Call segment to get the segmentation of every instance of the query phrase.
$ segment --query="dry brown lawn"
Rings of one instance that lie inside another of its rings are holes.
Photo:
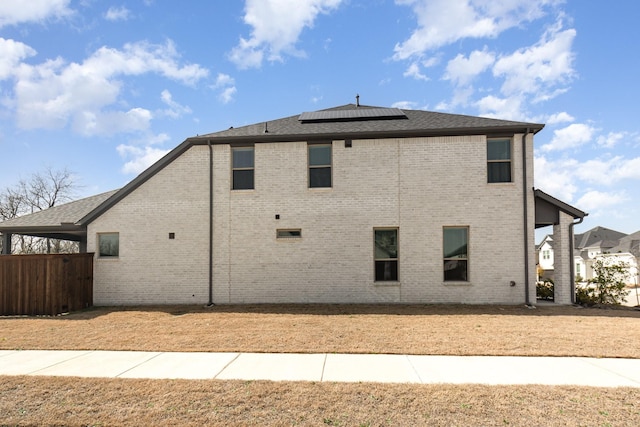
[[[0,318],[0,349],[45,349],[246,352],[325,353],[379,353],[402,354],[562,356],[614,357],[640,358],[640,311],[629,309],[607,309],[543,306],[533,310],[518,306],[454,306],[432,305],[409,306],[329,305],[259,305],[255,306],[217,306],[210,308],[190,306],[111,308],[95,308],[59,317],[24,317]]]
[[[629,309],[584,309],[572,307],[540,307],[534,311],[523,307],[451,306],[319,306],[269,306],[96,308],[59,317],[0,317],[0,349],[99,349],[120,350],[272,352],[323,352],[476,355],[536,355],[640,358],[640,312]],[[313,425],[368,426],[411,425],[640,426],[640,389],[532,386],[512,386],[307,383],[303,382],[92,379],[0,376],[0,425]]]

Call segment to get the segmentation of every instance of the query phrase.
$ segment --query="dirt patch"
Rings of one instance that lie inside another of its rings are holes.
[[[640,358],[640,311],[629,309],[613,309],[542,306],[534,310],[525,307],[503,306],[441,306],[437,305],[401,306],[350,305],[258,305],[254,306],[215,306],[211,308],[184,306],[96,308],[59,317],[0,317],[0,349],[135,350],[156,351],[263,352],[307,353],[377,353],[400,354],[563,356]]]

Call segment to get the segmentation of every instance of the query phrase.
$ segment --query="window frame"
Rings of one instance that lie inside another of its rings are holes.
[[[236,191],[246,191],[255,190],[255,146],[251,145],[247,146],[231,146],[231,190]],[[252,151],[252,165],[249,167],[235,167],[234,156],[235,153],[242,151]],[[242,172],[244,171],[251,171],[251,188],[236,188],[236,172]]]
[[[509,137],[498,138],[497,136],[493,138],[487,138],[486,147],[487,175],[487,183],[492,184],[509,183],[513,183],[513,138]],[[509,153],[508,159],[503,159],[499,158],[495,159],[490,158],[489,153],[489,145],[492,143],[499,141],[508,141]],[[509,180],[492,180],[491,167],[492,165],[496,165],[498,164],[508,164],[509,168]]]
[[[120,259],[119,248],[119,232],[97,232],[96,235],[96,254],[99,259]],[[116,244],[117,242],[116,250],[116,255],[103,254],[101,247],[101,237],[116,236]]]
[[[446,283],[470,283],[469,265],[470,263],[469,249],[470,233],[470,226],[443,226],[442,233],[442,246],[443,250],[442,255],[443,262],[442,266],[443,270],[443,281]],[[466,249],[464,257],[456,256],[451,256],[447,257],[446,238],[446,230],[465,230],[465,241]],[[453,262],[461,261],[465,261],[464,278],[447,279],[447,262]]]
[[[332,141],[319,141],[315,142],[307,142],[307,164],[308,168],[307,179],[307,184],[309,189],[324,189],[333,187],[333,145]],[[328,147],[330,156],[328,164],[311,164],[311,152],[312,148],[323,147],[321,146]],[[318,186],[312,185],[312,177],[311,177],[313,169],[329,169],[329,181],[330,181],[328,186]]]
[[[395,283],[399,282],[400,278],[399,261],[399,227],[373,227],[373,252],[374,282],[379,283],[386,283],[390,282]],[[395,231],[395,257],[382,258],[377,256],[377,244],[376,233],[379,231]],[[388,262],[395,263],[395,277],[387,278],[378,278],[378,262]]]

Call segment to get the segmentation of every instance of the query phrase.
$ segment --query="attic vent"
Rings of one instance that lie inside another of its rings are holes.
[[[402,119],[406,119],[407,117],[402,110],[395,108],[360,108],[356,109],[336,110],[327,110],[311,112],[305,112],[300,115],[298,119],[301,122],[322,122],[345,121],[379,120]]]

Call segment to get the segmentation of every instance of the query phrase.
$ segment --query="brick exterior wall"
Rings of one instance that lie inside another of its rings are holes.
[[[307,142],[255,143],[255,190],[231,190],[231,150],[229,145],[213,145],[214,158],[213,301],[218,304],[255,303],[494,303],[517,304],[525,302],[523,191],[528,193],[530,299],[535,302],[534,206],[533,193],[533,136],[527,136],[528,175],[525,190],[522,184],[522,135],[513,136],[513,183],[487,184],[486,137],[478,136],[365,140],[354,140],[350,149],[341,141],[333,141],[332,189],[308,189]],[[96,232],[120,232],[120,257],[116,260],[97,259],[95,269],[95,304],[123,304],[206,303],[208,298],[209,169],[208,146],[194,146],[89,225],[88,249],[95,252]],[[469,226],[469,282],[460,283],[443,282],[442,230],[444,226]],[[399,281],[375,283],[373,229],[380,227],[397,227],[399,231]],[[301,229],[302,238],[276,239],[277,229]],[[168,240],[168,232],[176,232],[176,240]]]

